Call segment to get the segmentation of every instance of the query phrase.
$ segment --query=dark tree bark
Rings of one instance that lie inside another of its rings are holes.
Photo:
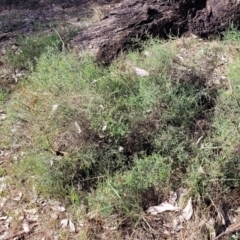
[[[147,37],[147,33],[155,37],[166,38],[170,35],[180,36],[185,33],[191,33],[204,38],[209,36],[218,34],[225,30],[233,23],[238,26],[240,19],[240,0],[125,0],[123,3],[117,6],[103,19],[98,23],[80,33],[71,43],[72,46],[76,46],[84,49],[88,48],[97,52],[97,57],[98,61],[104,64],[108,64],[122,51],[136,47],[136,37],[143,39]]]

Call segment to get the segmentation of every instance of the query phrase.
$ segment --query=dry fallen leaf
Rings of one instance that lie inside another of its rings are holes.
[[[7,202],[7,198],[4,197],[0,199],[0,207],[2,208],[5,204]]]
[[[10,234],[6,231],[5,232],[1,232],[0,235],[0,240],[4,240],[8,238],[6,237]]]
[[[157,206],[153,206],[148,208],[147,213],[150,213],[152,215],[157,215],[159,213],[166,211],[179,211],[180,209],[179,207],[175,206],[174,206],[171,204],[167,202],[165,202],[161,203],[161,204]]]
[[[57,210],[60,212],[62,212],[66,211],[65,207],[61,206],[58,206]]]
[[[77,130],[79,134],[83,132],[82,131],[79,124],[77,124],[79,123],[75,121],[74,123]]]
[[[60,205],[56,206],[52,206],[51,209],[54,211],[58,212],[62,212],[66,211],[66,208],[63,206],[58,206]]]
[[[27,219],[24,219],[22,225],[22,227],[25,233],[26,233],[30,232],[30,228],[29,223]]]
[[[4,191],[5,190],[7,186],[6,181],[6,177],[1,177],[0,180],[0,193]]]
[[[121,146],[120,145],[118,151],[121,152],[125,151],[123,150],[125,149]]]
[[[70,220],[69,219],[69,224],[70,232],[75,232],[76,230],[74,225],[72,221]]]
[[[68,224],[68,221],[70,220],[66,219],[62,219],[60,222],[60,224],[62,228],[66,228]]]
[[[132,66],[133,68],[133,69],[137,75],[142,76],[149,76],[149,74],[146,70],[136,67]]]
[[[182,217],[183,215],[184,219],[188,221],[192,216],[193,212],[192,201],[191,197],[190,197],[185,208],[184,208],[182,212]]]
[[[217,222],[219,226],[224,225],[225,225],[225,220],[222,214],[218,211],[217,218]]]
[[[102,128],[102,131],[106,131],[107,127],[106,123]]]
[[[52,112],[55,112],[58,108],[58,106],[60,105],[56,104],[52,106]]]
[[[8,116],[4,113],[0,113],[0,120],[5,120],[7,117]]]
[[[147,57],[151,56],[151,52],[147,51],[144,51],[143,54]]]

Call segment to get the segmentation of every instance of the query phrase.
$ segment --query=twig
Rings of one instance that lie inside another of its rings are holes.
[[[234,223],[229,226],[225,231],[226,232],[221,233],[221,234],[214,238],[214,240],[217,240],[226,235],[229,235],[239,230],[240,228],[240,222],[236,222],[238,223]]]
[[[13,239],[13,238],[23,234],[27,232],[25,230],[21,230],[21,231],[16,232],[18,233],[12,234],[2,239],[3,240],[9,240]],[[31,231],[29,232],[31,232],[34,227],[38,225],[39,225],[39,223],[35,223],[30,226]]]
[[[62,49],[64,52],[65,48],[65,44],[62,38],[58,32],[55,28],[52,29],[55,31],[59,38],[62,43]]]

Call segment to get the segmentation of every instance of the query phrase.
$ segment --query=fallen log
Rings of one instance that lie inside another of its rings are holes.
[[[134,48],[139,47],[135,40],[136,38],[145,39],[149,36],[164,38],[171,36],[180,36],[185,33],[193,34],[205,38],[214,35],[220,34],[232,24],[239,26],[240,16],[240,0],[147,0],[126,0],[112,9],[108,15],[103,18],[100,22],[83,31],[71,41],[71,46],[84,49],[90,49],[97,53],[97,60],[104,64],[108,64],[122,51]]]

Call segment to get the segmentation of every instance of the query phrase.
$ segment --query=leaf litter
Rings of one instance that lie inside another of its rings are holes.
[[[76,232],[76,229],[74,224],[70,219],[66,218],[64,220],[63,218],[60,222],[60,224],[61,228],[65,228],[69,227],[69,231],[72,232]]]
[[[150,207],[147,209],[147,213],[151,215],[156,215],[160,214],[164,212],[173,212],[177,214],[173,217],[171,227],[172,225],[171,233],[177,232],[182,229],[184,228],[183,223],[190,220],[193,214],[192,198],[190,197],[185,205],[184,209],[181,206],[182,199],[183,197],[189,191],[186,189],[181,188],[177,190],[179,191],[174,192],[170,192],[170,196],[167,201],[164,202],[159,205]],[[165,230],[166,233],[169,232],[166,228]]]
[[[162,223],[163,230],[162,231],[165,235],[169,235],[173,234],[179,239],[180,235],[188,237],[185,239],[199,239],[197,232],[202,231],[201,229],[207,229],[209,235],[211,240],[218,240],[224,238],[222,237],[230,236],[240,230],[240,214],[238,206],[235,211],[233,208],[230,215],[230,213],[226,216],[221,213],[223,212],[219,210],[213,202],[209,207],[214,207],[215,211],[215,217],[209,217],[209,213],[205,215],[203,215],[201,219],[197,217],[199,213],[196,205],[196,212],[194,215],[194,210],[192,196],[189,197],[189,190],[187,189],[180,188],[175,192],[170,192],[170,196],[167,200],[156,206],[151,206],[146,210],[147,216],[151,216],[158,220],[162,217],[168,220],[168,223]],[[225,226],[224,231],[219,232],[219,227]],[[150,220],[153,218],[149,218]]]

